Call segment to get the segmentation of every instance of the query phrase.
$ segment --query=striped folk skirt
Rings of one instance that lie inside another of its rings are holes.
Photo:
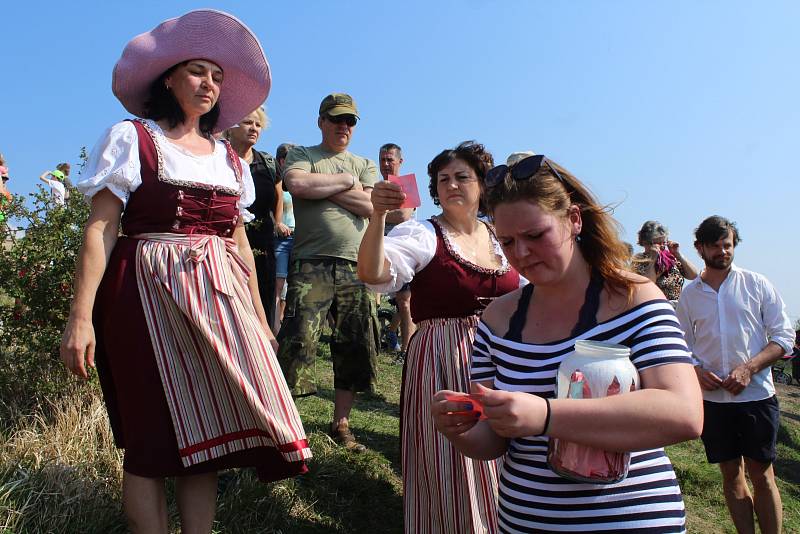
[[[255,467],[262,480],[275,480],[305,472],[304,461],[311,456],[302,424],[269,341],[255,313],[247,281],[249,273],[232,239],[197,235],[145,234],[132,238],[119,238],[97,296],[94,319],[97,336],[98,369],[116,443],[125,450],[124,470],[143,477],[183,476],[235,467]]]
[[[443,389],[469,393],[470,356],[478,317],[463,318],[422,320],[410,343],[404,369],[401,402],[401,433],[405,531],[414,534],[437,533],[492,533],[497,531],[497,474],[496,463],[470,459],[457,451],[444,436],[436,431],[430,412],[431,399],[436,392]]]

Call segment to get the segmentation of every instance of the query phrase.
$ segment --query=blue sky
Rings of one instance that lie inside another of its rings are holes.
[[[128,39],[192,8],[211,7],[231,12],[249,25],[260,39],[273,69],[273,88],[266,105],[272,122],[258,146],[271,152],[281,142],[317,144],[316,114],[321,97],[334,90],[353,94],[362,115],[351,150],[375,159],[379,145],[390,140],[404,147],[405,172],[416,172],[424,198],[427,187],[426,164],[436,153],[467,139],[479,139],[502,161],[510,152],[528,149],[551,156],[588,183],[603,202],[614,204],[627,241],[635,241],[636,230],[647,218],[663,221],[693,260],[700,262],[692,248],[692,231],[705,216],[718,213],[738,222],[743,239],[737,251],[737,265],[764,273],[780,289],[793,320],[800,317],[800,285],[795,282],[798,270],[796,199],[800,197],[800,178],[795,160],[800,139],[799,2],[705,1],[644,2],[633,0],[553,2],[456,0],[390,2],[217,2],[213,4],[140,0],[135,2],[13,2],[3,8],[0,150],[8,160],[12,178],[8,185],[16,194],[33,191],[39,174],[61,161],[77,162],[80,146],[92,146],[107,126],[128,116],[110,91],[112,68]],[[420,212],[423,217],[437,212],[426,198]]]

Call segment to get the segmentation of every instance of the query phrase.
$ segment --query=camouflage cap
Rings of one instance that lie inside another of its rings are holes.
[[[350,95],[342,93],[333,93],[326,96],[322,101],[320,105],[319,112],[320,116],[325,115],[334,116],[346,114],[353,115],[360,120],[355,103]]]

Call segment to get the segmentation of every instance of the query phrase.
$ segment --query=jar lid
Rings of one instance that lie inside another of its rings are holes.
[[[586,340],[579,340],[575,342],[575,351],[590,356],[599,356],[608,358],[625,357],[629,357],[631,352],[630,348],[626,346],[607,342]]]

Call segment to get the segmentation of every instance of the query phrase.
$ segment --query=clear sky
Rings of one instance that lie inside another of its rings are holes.
[[[640,223],[651,218],[665,223],[692,260],[701,264],[691,245],[693,230],[706,215],[719,214],[737,221],[743,240],[737,251],[737,265],[764,273],[780,290],[792,319],[800,318],[800,284],[796,283],[800,258],[796,245],[800,183],[796,162],[800,137],[800,1],[670,1],[608,0],[559,2],[499,0],[217,2],[212,5],[191,2],[138,0],[134,2],[9,2],[2,8],[0,150],[8,160],[12,178],[8,184],[15,193],[33,192],[39,174],[62,161],[77,162],[80,146],[92,147],[105,128],[128,115],[110,92],[112,68],[128,39],[192,8],[211,7],[231,12],[250,26],[261,41],[273,70],[273,89],[266,104],[272,123],[257,146],[271,152],[282,141],[316,145],[320,137],[315,118],[321,98],[332,91],[352,93],[362,115],[350,149],[376,160],[379,146],[389,140],[404,147],[404,171],[416,173],[423,196],[427,197],[426,165],[438,151],[470,138],[484,143],[500,162],[512,151],[531,150],[551,156],[589,184],[603,202],[613,203],[626,240],[633,242]],[[437,213],[426,197],[419,216]]]

